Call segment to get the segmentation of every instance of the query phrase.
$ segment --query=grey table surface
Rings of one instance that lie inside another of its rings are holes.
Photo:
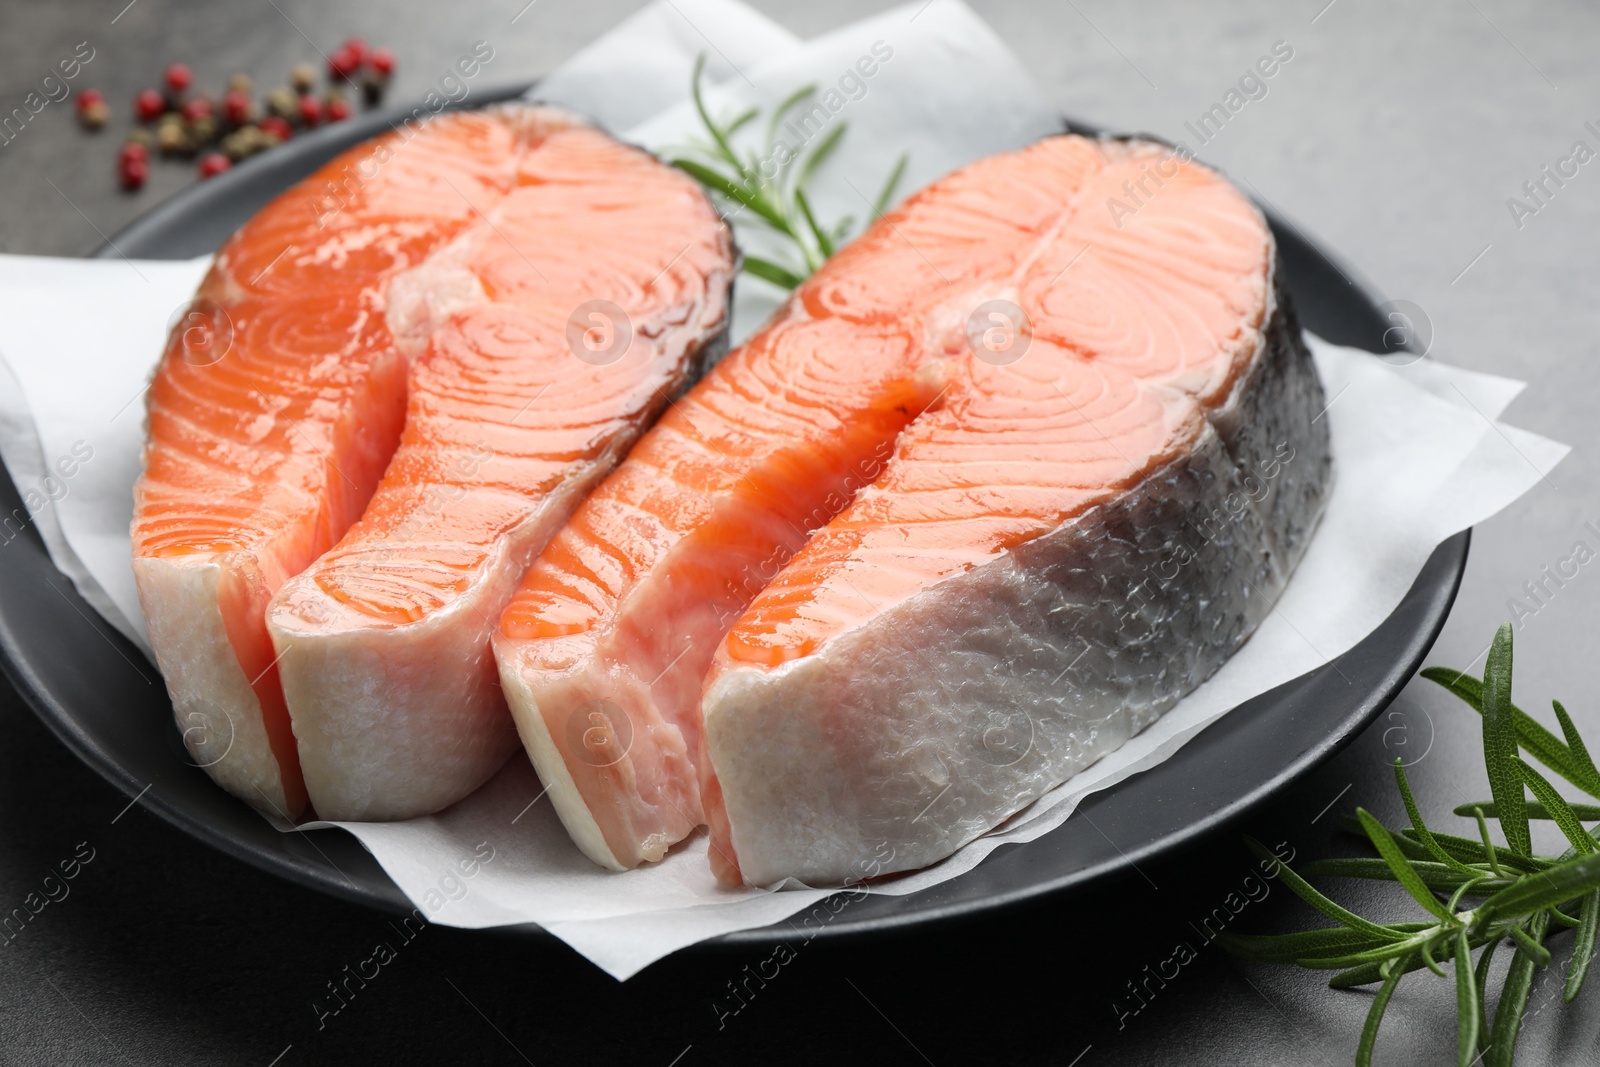
[[[0,906],[9,911],[82,844],[94,855],[61,899],[0,948],[0,1063],[671,1063],[844,1058],[890,1063],[1337,1064],[1351,1062],[1371,991],[1331,993],[1314,974],[1240,964],[1205,945],[1169,980],[1150,980],[1198,922],[1238,889],[1250,862],[1232,836],[1101,893],[1053,901],[983,921],[862,942],[810,947],[732,1014],[728,990],[764,953],[706,953],[670,958],[620,986],[567,950],[444,928],[427,929],[337,1014],[319,1020],[313,1004],[386,933],[383,917],[280,882],[202,847],[134,806],[80,765],[0,682]],[[1377,290],[1425,309],[1439,359],[1528,381],[1507,419],[1576,446],[1571,456],[1517,504],[1478,528],[1460,597],[1429,662],[1479,665],[1486,642],[1520,596],[1518,699],[1529,708],[1560,696],[1591,735],[1600,736],[1591,636],[1600,625],[1600,579],[1585,569],[1539,604],[1522,587],[1592,534],[1583,523],[1600,517],[1600,471],[1592,447],[1600,336],[1591,284],[1600,254],[1600,165],[1586,166],[1520,220],[1507,204],[1581,140],[1600,148],[1599,12],[1588,4],[1499,0],[1398,4],[1351,0],[1208,4],[975,3],[1063,112],[1101,125],[1180,138],[1275,41],[1289,41],[1294,59],[1201,151],[1356,268]],[[110,166],[132,93],[180,58],[209,86],[242,69],[266,83],[352,32],[395,48],[402,62],[390,99],[419,98],[434,74],[478,38],[495,43],[494,76],[507,83],[534,78],[638,6],[635,0],[368,2],[0,2],[0,102],[8,112],[53,63],[87,40],[96,56],[77,84],[99,86],[115,103],[113,127],[94,139],[78,131],[69,103],[53,104],[0,152],[0,252],[78,256],[192,179],[188,167],[158,165],[142,194],[119,193]],[[1309,856],[1355,848],[1333,825],[1358,805],[1401,818],[1388,765],[1404,755],[1427,815],[1445,819],[1456,802],[1486,793],[1475,717],[1426,682],[1416,681],[1355,743],[1249,822],[1253,833]],[[1600,992],[1560,1011],[1559,965],[1539,974],[1519,1050],[1524,1063],[1600,1063]],[[1400,987],[1375,1062],[1423,1065],[1454,1062],[1452,985],[1425,976]],[[791,6],[755,5],[803,36],[885,5],[822,0]],[[1279,885],[1241,914],[1238,929],[1293,930],[1309,916]],[[1380,890],[1349,889],[1349,898],[1401,910]]]

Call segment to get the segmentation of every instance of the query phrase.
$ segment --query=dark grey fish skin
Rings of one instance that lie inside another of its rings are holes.
[[[707,701],[759,702],[760,713],[724,717],[716,746],[741,753],[741,764],[782,769],[739,797],[735,838],[742,875],[749,884],[771,884],[790,876],[814,885],[843,884],[873,874],[920,868],[942,859],[1124,743],[1215,673],[1268,615],[1305,550],[1326,502],[1333,473],[1323,390],[1275,262],[1259,352],[1225,403],[1212,411],[1195,447],[1127,492],[990,562],[937,584],[828,645],[757,680],[730,672]],[[739,821],[760,832],[739,834]]]

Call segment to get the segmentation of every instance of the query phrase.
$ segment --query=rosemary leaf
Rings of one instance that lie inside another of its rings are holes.
[[[1497,852],[1490,836],[1484,814],[1481,809],[1474,809],[1473,814],[1480,833],[1481,842],[1489,864],[1497,875],[1503,874],[1497,858]]]
[[[831,257],[835,249],[830,235],[817,222],[803,188],[797,187],[794,194],[795,201],[800,210],[803,218],[816,241],[823,258]]]
[[[786,289],[793,289],[802,283],[804,279],[783,267],[761,258],[746,255],[743,259],[742,270]]]
[[[1580,924],[1575,939],[1564,990],[1564,998],[1568,1003],[1574,999],[1581,988],[1595,952],[1597,930],[1600,930],[1600,891],[1589,893],[1584,897],[1580,912]]]
[[[1340,970],[1368,964],[1378,964],[1404,957],[1410,957],[1424,947],[1432,935],[1439,929],[1435,926],[1404,941],[1382,943],[1377,947],[1347,954],[1342,956],[1308,956],[1292,961],[1297,965],[1307,969]],[[1417,956],[1422,963],[1426,963],[1426,958]]]
[[[1509,930],[1513,941],[1517,942],[1517,951],[1541,967],[1546,966],[1550,963],[1551,957],[1549,951],[1540,942],[1535,940],[1520,926],[1513,925]],[[1548,919],[1548,912],[1542,911],[1535,914],[1541,919]]]
[[[1381,965],[1374,963],[1352,968],[1335,975],[1328,981],[1329,988],[1336,989],[1348,989],[1382,980],[1384,976],[1380,972]]]
[[[1512,1067],[1515,1046],[1531,987],[1536,965],[1533,959],[1519,951],[1513,958],[1504,983],[1496,1010],[1486,1056],[1487,1067]],[[1543,937],[1546,917],[1539,913],[1530,922],[1527,936],[1536,942]]]
[[[1511,709],[1519,744],[1546,766],[1573,784],[1597,797],[1600,793],[1586,788],[1584,771],[1574,763],[1572,753],[1562,741],[1526,713],[1512,705]],[[1421,676],[1447,689],[1476,711],[1482,713],[1482,686],[1479,680],[1449,668],[1429,667],[1420,672]]]
[[[1338,956],[1395,943],[1386,938],[1379,938],[1340,926],[1280,935],[1249,935],[1222,931],[1215,940],[1230,952],[1250,961],[1265,963],[1291,963],[1301,959]],[[1433,927],[1434,923],[1418,922],[1393,925],[1404,933],[1409,934]]]
[[[1590,854],[1597,851],[1594,839],[1586,832],[1574,810],[1556,791],[1549,781],[1518,757],[1514,763],[1522,779],[1577,851],[1581,854]]]
[[[1446,922],[1453,922],[1453,917],[1428,887],[1394,840],[1392,835],[1379,821],[1363,808],[1358,808],[1356,814],[1368,836],[1384,861],[1394,873],[1396,878],[1424,908]]]
[[[1486,1002],[1488,975],[1495,952],[1503,937],[1498,933],[1487,944],[1479,958],[1474,975],[1478,1002],[1479,1046],[1487,1048],[1490,1038],[1490,1020]]]
[[[847,123],[839,122],[829,131],[802,163],[796,182],[797,192],[804,188],[818,167],[833,153],[847,129]]]
[[[1487,657],[1484,671],[1482,695],[1483,712],[1482,733],[1485,764],[1502,831],[1511,850],[1523,856],[1531,855],[1531,840],[1525,808],[1525,786],[1514,765],[1518,755],[1518,744],[1511,708],[1513,645],[1511,625],[1507,623],[1499,628]]]
[[[1430,971],[1439,977],[1446,977],[1445,972],[1432,955],[1432,940],[1422,942],[1420,949],[1423,961]]]
[[[723,129],[724,134],[729,138],[746,124],[757,117],[759,109],[752,107],[741,113],[729,122]]]
[[[1470,817],[1474,808],[1481,808],[1486,818],[1497,818],[1497,810],[1492,801],[1478,801],[1459,805],[1453,809],[1453,814]],[[1600,819],[1600,805],[1580,804],[1573,804],[1569,802],[1568,806],[1578,819],[1588,821]],[[1549,820],[1554,818],[1538,800],[1526,802],[1526,814],[1530,820]]]
[[[1468,839],[1433,831],[1435,842],[1452,855],[1466,863],[1473,864],[1487,864],[1489,860],[1488,854],[1481,840]],[[1501,868],[1509,868],[1525,873],[1541,869],[1550,865],[1550,861],[1537,857],[1522,857],[1496,851],[1496,858]],[[1414,839],[1414,831],[1402,829],[1402,836]],[[1470,808],[1457,814],[1472,816]]]
[[[909,160],[908,153],[902,153],[885,182],[873,204],[872,212],[874,220],[886,212],[893,202],[897,188],[903,176]]]
[[[1383,983],[1376,995],[1370,1009],[1359,1040],[1355,1061],[1357,1067],[1370,1067],[1372,1054],[1378,1031],[1390,999],[1405,972],[1400,966],[1396,966],[1385,978]]]
[[[1488,880],[1495,884],[1479,889],[1479,895],[1485,895],[1509,884],[1506,879],[1492,879],[1490,871],[1473,869],[1462,864],[1460,869],[1429,861],[1412,861],[1411,866],[1429,889],[1445,892],[1453,891],[1465,884]],[[1303,865],[1301,874],[1307,878],[1328,877],[1341,877],[1371,880],[1398,881],[1392,868],[1381,858],[1357,857],[1319,860]]]
[[[1258,858],[1275,864],[1278,875],[1295,894],[1333,920],[1352,929],[1362,931],[1376,938],[1392,941],[1402,940],[1405,935],[1397,933],[1391,929],[1369,921],[1345,909],[1320,893],[1254,838],[1246,836],[1245,842]]]
[[[1438,861],[1461,872],[1474,875],[1478,874],[1447,852],[1435,841],[1431,832],[1425,823],[1409,786],[1402,760],[1397,756],[1394,763],[1395,777],[1417,841]]]
[[[701,53],[697,58],[691,77],[691,96],[698,115],[703,125],[712,136],[718,154],[733,167],[743,180],[747,177],[743,164],[733,150],[724,131],[711,119],[703,101],[701,86],[701,79],[706,61],[706,53]]]
[[[1592,795],[1600,798],[1600,770],[1597,770],[1583,741],[1566,710],[1559,700],[1552,700],[1553,708],[1566,740],[1573,771],[1580,772],[1585,781],[1577,781],[1573,783]]]
[[[814,84],[808,84],[797,89],[782,101],[773,112],[766,133],[765,147],[770,154],[775,144],[777,129],[791,110],[801,102],[816,92],[818,87]]]
[[[1464,927],[1457,931],[1454,946],[1454,964],[1458,1009],[1458,1067],[1471,1067],[1477,1057],[1480,1032],[1480,1004],[1470,952],[1468,930]]]

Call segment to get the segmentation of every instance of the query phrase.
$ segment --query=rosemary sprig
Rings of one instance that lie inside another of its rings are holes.
[[[1599,800],[1600,775],[1564,706],[1554,701],[1561,739],[1511,703],[1512,635],[1507,624],[1497,632],[1481,681],[1443,668],[1428,668],[1421,673],[1455,694],[1482,716],[1484,757],[1494,799],[1457,806],[1454,814],[1473,818],[1478,839],[1441,833],[1427,827],[1398,758],[1393,772],[1411,825],[1395,831],[1361,808],[1349,825],[1366,837],[1378,856],[1314,861],[1295,873],[1253,839],[1245,838],[1252,853],[1273,863],[1287,888],[1339,925],[1292,934],[1264,936],[1223,932],[1218,939],[1234,954],[1255,961],[1338,971],[1328,984],[1339,989],[1379,983],[1357,1046],[1356,1065],[1369,1065],[1386,1009],[1405,974],[1425,968],[1442,977],[1453,967],[1458,1009],[1457,1056],[1461,1067],[1481,1061],[1490,1067],[1510,1067],[1536,971],[1551,961],[1546,938],[1568,927],[1576,930],[1563,993],[1569,1003],[1581,990],[1600,936],[1600,842],[1582,821],[1600,818],[1600,805],[1569,803],[1518,751],[1523,751]],[[1427,915],[1422,921],[1376,922],[1350,912],[1312,886],[1307,879],[1327,876],[1399,882]],[[1572,846],[1558,858],[1533,855],[1529,820],[1553,821]],[[1485,998],[1491,964],[1501,943],[1509,943],[1514,951],[1492,1016]],[[1488,832],[1488,819],[1498,821],[1505,844],[1496,844]]]
[[[768,118],[762,150],[740,153],[734,143],[736,133],[759,117],[758,109],[748,109],[721,123],[713,119],[704,102],[701,83],[706,57],[702,52],[692,73],[691,98],[708,140],[698,141],[689,147],[695,158],[684,156],[670,160],[722,200],[752,212],[752,220],[787,239],[797,262],[781,263],[747,254],[742,259],[742,270],[788,290],[797,287],[844,243],[856,224],[851,215],[824,226],[815,215],[807,190],[810,180],[836,150],[849,125],[838,120],[814,146],[794,150],[778,138],[779,129],[794,110],[817,94],[816,85],[802,86],[780,103]],[[902,153],[872,206],[874,219],[891,204],[909,158]]]

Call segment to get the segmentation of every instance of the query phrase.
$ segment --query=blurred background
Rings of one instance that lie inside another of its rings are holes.
[[[769,954],[703,949],[667,959],[621,986],[565,949],[435,926],[419,936],[336,1016],[320,1020],[312,1005],[385,934],[385,917],[280,882],[207,849],[135,807],[116,819],[127,800],[75,760],[0,681],[0,906],[20,901],[84,841],[93,853],[69,893],[0,949],[0,1063],[264,1064],[621,1062],[683,1066],[740,1059],[864,1059],[882,1063],[1227,1064],[1350,1063],[1371,992],[1330,993],[1314,974],[1240,964],[1210,947],[1131,1011],[1127,983],[1139,983],[1248,872],[1249,860],[1232,833],[1103,893],[1054,899],[994,918],[854,943],[809,945],[735,1014],[727,990]],[[1184,139],[1333,253],[1385,298],[1407,301],[1436,358],[1530,383],[1505,419],[1576,447],[1571,456],[1518,504],[1475,530],[1465,584],[1429,663],[1474,665],[1516,597],[1600,518],[1600,474],[1591,444],[1600,384],[1600,303],[1592,296],[1600,252],[1600,164],[1586,165],[1539,204],[1523,190],[1581,140],[1600,148],[1600,10],[1580,2],[1401,4],[1348,0],[1216,4],[973,2],[1064,115],[1102,126]],[[639,7],[633,0],[180,3],[173,0],[7,1],[0,5],[0,106],[17,106],[60,59],[93,50],[73,88],[103,91],[110,114],[99,133],[82,128],[73,98],[49,105],[0,144],[0,251],[78,257],[195,179],[195,164],[154,161],[139,192],[119,189],[116,162],[137,90],[156,85],[169,62],[189,64],[197,84],[219,92],[236,72],[269,89],[354,35],[395,55],[385,102],[410,103],[478,39],[496,49],[480,87],[528,83]],[[1307,856],[1352,849],[1326,815],[1365,806],[1392,820],[1400,814],[1388,767],[1402,754],[1427,815],[1445,816],[1459,794],[1484,795],[1477,718],[1429,683],[1415,682],[1351,746],[1244,827]],[[1600,574],[1584,570],[1518,625],[1518,701],[1532,709],[1560,697],[1592,738],[1600,726],[1593,634],[1600,630]],[[1519,1052],[1521,1063],[1600,1063],[1600,997],[1558,1012],[1561,966],[1539,972]],[[1452,985],[1423,978],[1400,987],[1376,1062],[1454,1063]],[[1293,51],[1267,89],[1202,146],[1187,129],[1280,41]],[[892,5],[824,0],[794,6],[755,0],[754,6],[803,38]],[[1308,913],[1277,888],[1240,925],[1263,933],[1306,925]],[[1346,898],[1380,910],[1384,892],[1351,887]]]

